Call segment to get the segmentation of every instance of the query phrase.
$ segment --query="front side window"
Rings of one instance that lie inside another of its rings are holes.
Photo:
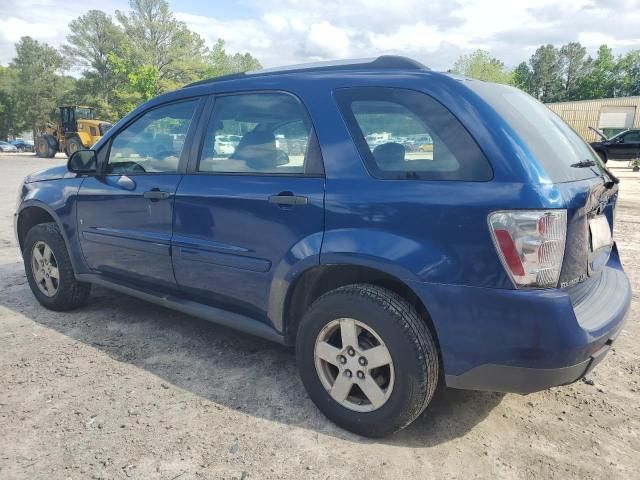
[[[153,109],[144,114],[117,134],[112,140],[107,168],[107,173],[116,174],[147,173],[176,173],[185,140],[197,105],[197,100],[183,102],[175,103]]]
[[[635,132],[630,132],[624,135],[624,143],[640,143],[640,131],[637,132],[633,131]]]
[[[311,124],[300,102],[293,96],[282,93],[253,93],[222,96],[216,99],[213,110],[203,142],[198,168],[199,172],[242,173],[283,174],[304,174],[309,165],[308,145],[312,135]]]
[[[463,126],[444,106],[425,94],[410,90],[390,88],[373,88],[368,87],[342,89],[334,92],[350,132],[371,174],[377,178],[390,179],[454,180],[467,181],[486,181],[492,178],[492,170],[486,158]]]

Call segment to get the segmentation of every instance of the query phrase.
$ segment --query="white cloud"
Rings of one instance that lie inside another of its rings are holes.
[[[211,45],[219,38],[224,38],[229,52],[250,51],[267,67],[318,60],[351,57],[368,57],[386,53],[405,54],[437,69],[448,69],[460,54],[479,48],[487,49],[511,66],[527,59],[540,44],[551,43],[558,45],[572,41],[581,41],[593,55],[601,43],[607,43],[617,54],[640,46],[640,0],[518,0],[507,2],[495,0],[452,0],[445,2],[428,2],[423,0],[273,0],[240,0],[233,4],[229,3],[229,17],[198,15],[182,12],[178,2],[172,4],[178,18],[184,21]],[[68,22],[91,8],[101,8],[109,13],[127,8],[125,0],[74,2],[70,0],[0,0],[5,15],[0,22],[0,63],[6,64],[14,54],[13,43],[23,34],[58,46],[64,41]],[[252,15],[242,15],[243,8]]]
[[[322,58],[329,57],[334,57],[341,58],[347,56],[349,52],[350,39],[345,31],[340,28],[333,25],[326,21],[311,25],[306,40],[305,47],[311,57],[318,56]]]

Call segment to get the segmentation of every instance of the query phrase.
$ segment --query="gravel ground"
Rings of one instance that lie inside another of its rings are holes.
[[[0,194],[0,479],[186,479],[357,478],[520,478],[535,479],[637,478],[640,470],[640,297],[635,292],[629,321],[608,357],[592,374],[593,385],[582,382],[526,396],[471,392],[441,389],[423,416],[405,431],[378,442],[349,434],[327,421],[309,400],[296,374],[293,352],[282,347],[96,287],[88,306],[72,313],[55,313],[38,306],[28,287],[11,225],[19,181],[30,171],[66,161],[62,158],[44,160],[28,155],[0,155],[2,179]],[[615,233],[623,260],[636,292],[640,291],[640,177],[621,165],[613,169],[622,179]]]

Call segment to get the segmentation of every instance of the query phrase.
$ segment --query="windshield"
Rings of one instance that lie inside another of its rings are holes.
[[[78,107],[76,110],[76,117],[79,121],[81,119],[92,120],[93,118],[93,114],[92,109],[84,107]]]
[[[478,81],[471,81],[466,84],[487,102],[511,127],[525,143],[543,168],[551,181],[557,183],[574,181],[601,176],[604,171],[601,161],[589,145],[568,125],[557,115],[540,102],[517,88]]]

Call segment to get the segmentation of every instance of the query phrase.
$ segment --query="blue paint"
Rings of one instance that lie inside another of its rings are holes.
[[[307,270],[323,265],[356,265],[377,269],[404,283],[416,294],[430,314],[439,341],[446,375],[459,375],[478,365],[492,364],[550,369],[579,363],[620,330],[632,295],[627,281],[617,285],[623,294],[594,332],[583,329],[575,314],[570,289],[516,290],[500,262],[487,227],[487,216],[495,210],[557,208],[567,209],[568,235],[561,281],[584,275],[588,262],[599,262],[588,253],[588,215],[604,197],[602,211],[613,225],[617,188],[606,190],[602,176],[557,184],[521,137],[466,80],[431,71],[362,71],[291,73],[235,79],[196,86],[162,95],[137,108],[114,126],[94,148],[103,163],[108,153],[110,138],[150,108],[186,98],[202,99],[176,174],[100,175],[80,178],[59,167],[30,175],[21,191],[19,213],[29,207],[45,208],[61,227],[77,274],[102,274],[125,278],[129,284],[165,291],[256,319],[279,334],[287,334],[287,298],[293,285]],[[461,122],[487,158],[493,171],[493,179],[485,182],[377,180],[368,173],[333,97],[337,88],[393,86],[423,92],[442,104]],[[215,94],[257,91],[285,91],[299,98],[309,113],[322,154],[325,176],[200,174],[194,171],[202,135]],[[308,198],[308,204],[291,208],[270,203],[268,197],[287,191]],[[152,187],[169,192],[170,199],[153,203],[141,195]],[[606,268],[623,271],[615,249]],[[606,285],[599,295],[608,295]]]

